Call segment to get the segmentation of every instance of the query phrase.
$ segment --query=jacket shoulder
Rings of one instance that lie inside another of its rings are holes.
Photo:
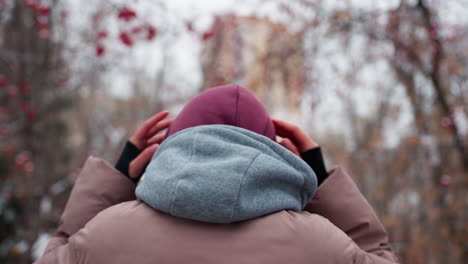
[[[86,263],[106,263],[111,252],[121,247],[126,243],[124,238],[129,237],[134,230],[134,228],[138,228],[139,223],[132,223],[132,217],[136,212],[143,211],[138,209],[142,203],[136,199],[132,201],[124,202],[110,207],[100,212],[93,218],[81,229],[69,239],[69,244],[73,247],[78,263],[82,260],[87,260]],[[108,239],[113,237],[116,239]],[[134,227],[132,230],[130,227]]]
[[[291,212],[287,211],[295,220],[296,227],[301,230],[298,239],[303,243],[310,246],[311,248],[315,247],[320,249],[320,255],[326,256],[327,259],[334,259],[329,263],[355,263],[349,261],[355,258],[358,248],[352,239],[332,223],[326,218],[320,215],[311,213],[305,211],[301,212]]]

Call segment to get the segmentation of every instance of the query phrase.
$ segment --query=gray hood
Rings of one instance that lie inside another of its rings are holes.
[[[302,211],[317,189],[316,175],[306,163],[271,139],[242,128],[224,125],[206,125],[185,129],[167,138],[160,146],[146,169],[143,181],[137,186],[136,196],[153,208],[170,214],[177,217],[213,223],[227,223],[251,219],[283,210]]]

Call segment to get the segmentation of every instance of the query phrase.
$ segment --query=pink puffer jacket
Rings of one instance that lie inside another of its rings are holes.
[[[329,177],[320,187],[303,212],[282,211],[254,219],[228,224],[213,224],[178,218],[155,210],[139,200],[135,200],[135,184],[103,160],[90,156],[77,180],[61,219],[61,223],[55,236],[51,239],[44,255],[36,264],[121,263],[143,264],[148,263],[305,263],[395,263],[396,259],[389,248],[387,234],[371,207],[348,175],[340,168],[332,170]]]
[[[164,213],[135,197],[135,184],[103,160],[91,156],[85,165],[75,185],[61,219],[61,223],[55,235],[51,240],[44,255],[36,264],[121,263],[129,264],[158,263],[168,264],[175,263],[310,263],[395,263],[395,258],[389,247],[386,232],[371,207],[348,175],[341,169],[332,170],[328,178],[322,183],[309,203],[307,198],[301,200],[301,210],[307,202],[305,211],[294,212],[285,210],[246,220],[227,224],[217,224],[180,218]],[[257,99],[244,88],[233,84],[207,90],[190,101],[172,124],[167,136],[192,127],[215,124],[228,125],[249,130],[275,141],[276,133],[269,115]],[[175,167],[166,173],[182,170],[181,166],[173,164],[176,157],[169,155],[168,160],[152,168],[160,173],[163,166]],[[192,198],[201,192],[196,192],[192,197],[184,200],[193,214],[198,214],[195,205],[207,205]],[[160,184],[156,184],[148,190],[157,197],[162,197],[168,190]],[[290,191],[286,174],[279,172],[284,176],[271,181]],[[262,183],[250,191],[256,195],[270,189]],[[218,211],[210,207],[207,211],[215,214],[225,208],[215,200],[214,204]],[[245,201],[247,206],[262,204],[255,196]],[[203,178],[204,170],[196,170],[189,173]],[[274,195],[267,198],[274,202],[283,198]],[[222,152],[226,154],[237,152],[231,149]],[[212,152],[204,151],[212,154],[214,160],[220,162]],[[207,140],[203,145],[214,144]],[[268,166],[270,172],[274,166]],[[220,170],[223,175],[226,170]]]

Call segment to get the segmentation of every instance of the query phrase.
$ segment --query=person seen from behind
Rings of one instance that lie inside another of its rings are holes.
[[[340,167],[326,171],[319,145],[297,126],[283,120],[272,120],[260,102],[246,89],[237,85],[227,85],[206,90],[191,100],[174,120],[169,120],[167,111],[156,114],[145,122],[128,141],[115,167],[96,157],[90,157],[78,177],[61,218],[60,224],[43,255],[35,264],[128,263],[136,264],[151,263],[171,264],[176,263],[346,263],[398,263],[389,245],[387,233],[373,210],[348,174]]]

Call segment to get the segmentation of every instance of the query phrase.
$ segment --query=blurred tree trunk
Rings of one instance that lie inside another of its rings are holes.
[[[49,191],[51,186],[58,180],[67,176],[70,152],[67,148],[67,126],[61,114],[72,105],[72,95],[66,92],[64,85],[67,79],[66,66],[62,58],[63,45],[65,36],[60,34],[61,18],[57,13],[58,0],[51,1],[49,6],[42,6],[40,11],[26,4],[25,0],[11,1],[11,14],[2,13],[8,17],[3,24],[1,54],[4,63],[0,69],[0,75],[8,81],[7,93],[2,93],[1,105],[12,114],[5,123],[11,132],[8,141],[14,144],[11,174],[2,177],[6,188],[10,188],[13,197],[18,201],[19,208],[13,237],[2,239],[2,243],[10,243],[11,247],[7,256],[0,256],[3,263],[31,263],[32,247],[39,233],[49,231],[48,228],[51,223],[49,204],[55,201]],[[23,165],[18,161],[25,160]],[[52,171],[51,164],[55,165]],[[54,217],[53,224],[57,221]]]
[[[442,64],[444,60],[444,50],[442,42],[438,35],[437,25],[433,21],[433,17],[430,10],[424,2],[423,0],[418,0],[418,7],[421,11],[426,31],[430,39],[431,44],[434,50],[431,60],[432,67],[428,74],[432,83],[433,89],[435,90],[436,98],[443,114],[451,121],[452,128],[450,131],[452,134],[454,146],[459,153],[460,161],[466,172],[468,172],[468,154],[465,147],[463,138],[457,123],[454,119],[453,114],[454,109],[449,103],[447,97],[447,93],[449,93],[449,89],[445,87],[446,81],[442,75]]]

